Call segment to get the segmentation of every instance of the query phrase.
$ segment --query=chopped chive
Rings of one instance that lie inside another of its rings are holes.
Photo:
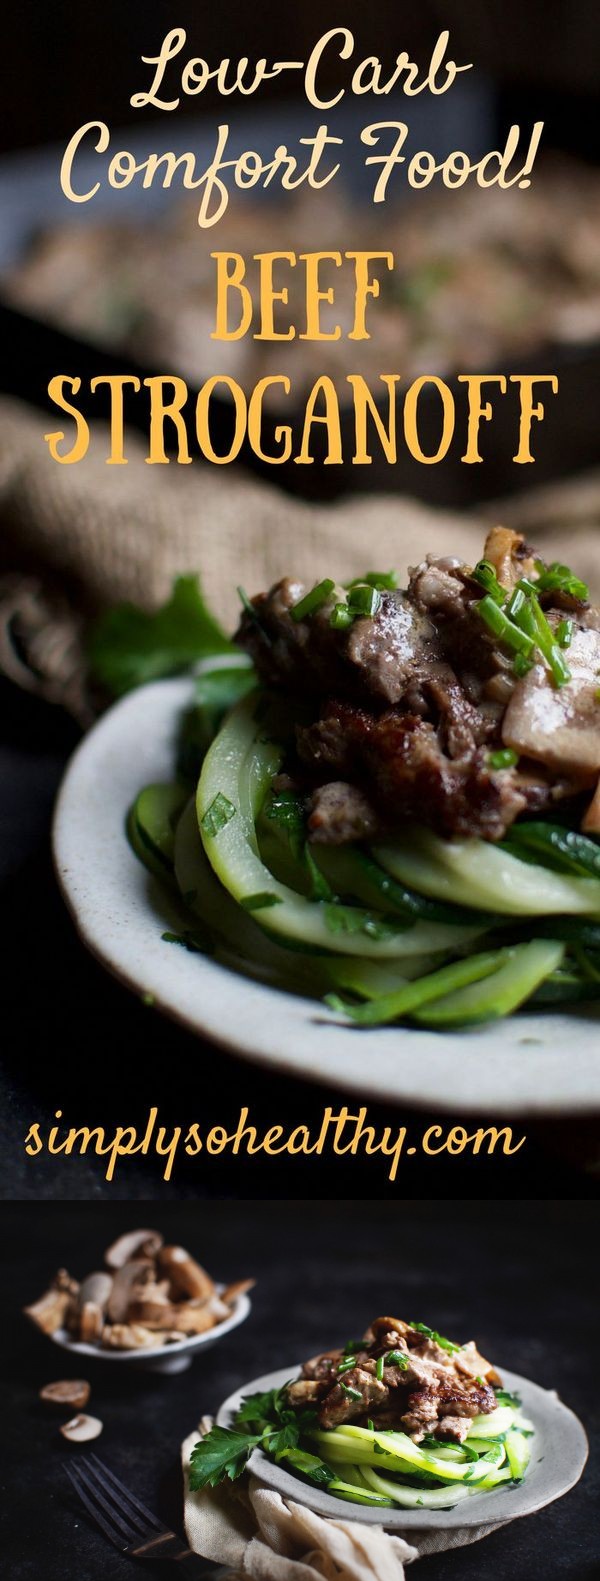
[[[358,1401],[362,1401],[362,1395],[361,1391],[341,1382],[339,1386],[341,1390],[347,1397]]]
[[[572,640],[574,628],[574,621],[571,619],[564,619],[560,621],[556,630],[556,637],[559,647],[563,649],[570,647]]]
[[[507,617],[491,596],[487,595],[477,604],[477,612],[488,628],[496,636],[509,647],[517,652],[522,652],[529,656],[533,650],[533,640]]]
[[[327,601],[335,585],[333,579],[325,579],[317,584],[292,607],[289,612],[293,620],[298,622],[318,611]]]
[[[517,611],[516,620],[518,626],[534,643],[551,672],[556,686],[561,687],[571,679],[571,673],[555,640],[553,631],[538,601],[534,585],[529,583],[524,577],[518,585],[530,594],[523,607]]]
[[[482,1387],[485,1387],[485,1382],[481,1375],[475,1375],[475,1382]]]
[[[353,579],[344,586],[350,589],[358,585],[362,585],[366,584],[378,590],[395,590],[398,585],[398,579],[396,571],[390,571],[385,573],[381,572],[369,571],[363,575]]]
[[[367,1427],[370,1432],[375,1432],[373,1419],[369,1418],[367,1420]]]
[[[495,770],[500,770],[514,767],[518,762],[518,753],[513,749],[509,748],[505,748],[489,753],[488,758],[488,766]]]
[[[268,892],[258,892],[242,898],[241,897],[240,904],[246,911],[250,912],[274,906],[281,903],[281,897]]]
[[[256,618],[256,611],[252,602],[242,586],[238,585],[236,589],[242,605],[245,611]]]
[[[330,617],[330,625],[333,629],[340,630],[345,630],[352,626],[355,616],[353,612],[346,603],[339,603],[335,605]]]
[[[352,1340],[347,1342],[344,1347],[344,1356],[351,1356],[364,1349],[365,1342],[361,1339],[360,1341],[356,1340]]]
[[[339,1363],[337,1369],[338,1376],[354,1368],[356,1364],[354,1356],[349,1356],[343,1358]]]
[[[441,1347],[451,1353],[459,1352],[463,1347],[451,1341],[440,1334],[423,1323],[417,1322],[410,1320],[410,1327],[418,1332],[422,1333],[427,1337],[431,1339]]]
[[[388,1365],[393,1365],[398,1367],[402,1370],[407,1370],[409,1363],[408,1358],[404,1352],[395,1349],[390,1351],[385,1358]]]
[[[215,837],[235,815],[237,808],[219,791],[212,801],[201,819],[200,826],[203,832],[210,837]]]
[[[521,679],[532,669],[534,661],[523,654],[519,653],[515,657],[513,664],[514,673]]]
[[[504,602],[506,592],[505,588],[501,585],[497,577],[494,566],[488,561],[482,560],[475,567],[472,573],[473,578],[483,587],[487,595],[492,598],[494,602],[501,606]]]
[[[350,589],[348,595],[348,604],[351,611],[363,616],[374,617],[381,606],[381,595],[375,587],[363,584],[357,584]]]
[[[521,587],[517,586],[513,591],[506,605],[506,612],[509,618],[513,619],[523,607],[525,603],[526,596],[524,591]]]
[[[376,1377],[378,1381],[382,1381],[384,1372],[384,1356],[377,1357],[376,1366]]]

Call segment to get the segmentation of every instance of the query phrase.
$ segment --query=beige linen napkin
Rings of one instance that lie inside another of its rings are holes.
[[[255,593],[286,572],[310,581],[328,573],[344,578],[373,567],[403,571],[427,552],[459,554],[472,561],[480,555],[486,518],[522,524],[549,558],[566,558],[600,592],[600,476],[479,510],[477,517],[436,509],[394,494],[342,498],[333,505],[308,504],[285,494],[277,487],[277,469],[265,483],[234,467],[147,465],[145,442],[136,434],[127,435],[127,466],[108,466],[106,431],[96,428],[88,455],[77,465],[62,466],[51,458],[43,437],[49,421],[42,412],[7,398],[0,398],[0,668],[21,684],[71,708],[85,724],[92,712],[86,690],[83,641],[84,620],[95,612],[126,598],[152,609],[166,597],[176,574],[199,570],[210,607],[232,629],[238,614],[237,584]]]
[[[226,1567],[228,1581],[343,1581],[404,1581],[404,1565],[424,1556],[476,1542],[506,1523],[488,1523],[473,1527],[444,1530],[412,1530],[409,1542],[377,1525],[368,1525],[352,1519],[323,1517],[304,1506],[269,1489],[255,1475],[245,1475],[236,1482],[191,1494],[189,1487],[189,1464],[191,1452],[200,1435],[212,1426],[210,1418],[204,1418],[197,1432],[190,1434],[181,1447],[184,1482],[184,1522],[189,1547],[207,1559]]]

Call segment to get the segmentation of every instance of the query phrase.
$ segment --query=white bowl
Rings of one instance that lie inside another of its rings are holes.
[[[166,1374],[176,1374],[188,1369],[198,1351],[210,1348],[247,1318],[251,1309],[251,1303],[247,1294],[242,1292],[236,1299],[231,1315],[206,1332],[166,1344],[158,1344],[152,1347],[140,1347],[134,1350],[120,1350],[71,1339],[64,1328],[49,1336],[55,1344],[74,1355],[123,1364],[129,1363],[145,1370]],[[223,1287],[217,1287],[217,1293],[221,1293]]]
[[[585,1432],[577,1417],[560,1401],[557,1394],[500,1367],[505,1388],[519,1392],[526,1415],[532,1419],[536,1428],[530,1465],[522,1483],[483,1493],[461,1503],[453,1509],[417,1510],[369,1508],[340,1499],[311,1486],[269,1459],[262,1450],[254,1449],[248,1463],[250,1470],[267,1486],[323,1515],[381,1525],[392,1531],[414,1528],[463,1528],[504,1522],[533,1513],[568,1492],[581,1477],[588,1455],[588,1445]],[[222,1405],[215,1419],[219,1426],[230,1426],[244,1396],[281,1386],[298,1375],[300,1368],[295,1364],[250,1382],[234,1392]]]
[[[128,847],[124,826],[127,810],[144,783],[173,779],[177,718],[194,697],[191,679],[157,682],[134,691],[109,711],[86,737],[68,766],[57,804],[54,827],[55,862],[62,890],[85,943],[116,976],[177,1021],[252,1061],[379,1100],[468,1114],[561,1116],[595,1111],[600,1107],[599,1010],[522,1014],[480,1027],[445,1033],[402,1027],[365,1030],[340,1024],[319,1002],[267,987],[228,970],[208,958],[164,943],[160,933],[172,923],[167,911],[161,915],[160,891]]]

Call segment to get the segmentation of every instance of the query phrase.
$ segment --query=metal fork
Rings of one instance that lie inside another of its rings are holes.
[[[127,1557],[143,1561],[175,1562],[187,1581],[207,1581],[225,1572],[212,1568],[207,1570],[205,1561],[186,1546],[183,1540],[161,1523],[114,1475],[95,1454],[91,1453],[65,1466],[65,1470],[84,1507],[105,1536]]]

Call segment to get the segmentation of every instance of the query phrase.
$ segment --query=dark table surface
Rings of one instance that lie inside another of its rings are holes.
[[[171,1182],[163,1182],[158,1165],[140,1157],[122,1162],[112,1185],[105,1182],[102,1161],[89,1156],[27,1158],[22,1143],[34,1120],[47,1131],[59,1109],[65,1125],[127,1125],[144,1123],[151,1105],[159,1105],[161,1123],[186,1126],[195,1119],[233,1128],[244,1104],[261,1126],[306,1124],[318,1128],[325,1104],[343,1103],[345,1094],[258,1067],[212,1047],[148,1009],[107,974],[82,947],[58,891],[50,863],[49,832],[52,803],[65,762],[78,740],[78,731],[63,713],[0,682],[0,866],[3,949],[2,996],[4,1039],[0,1119],[0,1196],[12,1198],[51,1195],[55,1198],[271,1194],[277,1174],[277,1195],[378,1196],[387,1194],[509,1196],[531,1195],[582,1196],[596,1194],[597,1184],[585,1165],[597,1153],[598,1121],[535,1126],[514,1122],[515,1135],[527,1134],[527,1144],[512,1157],[405,1157],[395,1187],[388,1184],[385,1161],[377,1157],[240,1158],[203,1156],[177,1164]],[[435,1120],[464,1122],[464,1115],[432,1115],[370,1103],[368,1116],[380,1135],[385,1123],[405,1123],[412,1134]],[[480,1122],[468,1116],[471,1131]]]
[[[382,1309],[423,1320],[460,1339],[475,1336],[489,1357],[557,1392],[582,1418],[592,1441],[592,1456],[580,1485],[541,1513],[512,1523],[479,1544],[419,1562],[420,1581],[588,1581],[598,1574],[597,1331],[593,1249],[599,1213],[596,1204],[523,1202],[517,1207],[450,1200],[446,1202],[349,1203],[185,1202],[146,1206],[145,1219],[171,1238],[189,1246],[217,1278],[258,1277],[250,1319],[179,1376],[163,1377],[100,1361],[83,1368],[93,1387],[89,1409],[104,1421],[103,1436],[93,1446],[115,1473],[165,1521],[181,1530],[181,1483],[178,1456],[181,1440],[238,1385],[357,1333]],[[62,1417],[38,1401],[38,1388],[59,1376],[81,1376],[81,1366],[60,1353],[20,1315],[20,1305],[39,1296],[59,1264],[79,1276],[98,1266],[105,1246],[122,1230],[135,1227],[138,1213],[126,1204],[22,1203],[1,1208],[11,1321],[1,1349],[1,1367],[9,1388],[9,1421],[4,1420],[3,1555],[11,1581],[125,1580],[135,1570],[90,1524],[71,1493],[63,1468],[80,1450],[64,1444],[58,1429]]]

